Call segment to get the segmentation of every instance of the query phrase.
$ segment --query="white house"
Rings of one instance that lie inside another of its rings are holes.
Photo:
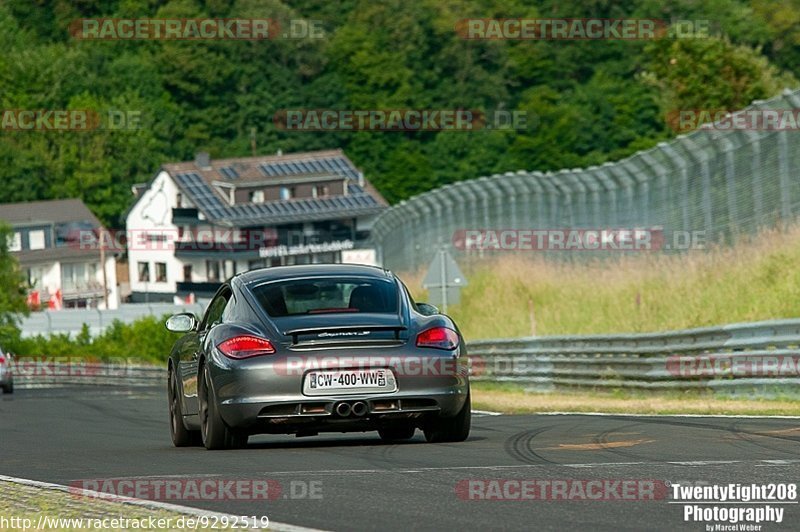
[[[0,219],[11,225],[12,231],[10,250],[16,257],[28,280],[30,301],[38,301],[43,307],[66,308],[117,308],[119,300],[116,272],[116,259],[113,253],[100,248],[96,238],[103,230],[102,225],[81,200],[77,199],[56,200],[0,204]]]
[[[192,161],[163,165],[149,184],[134,186],[135,202],[127,214],[126,229],[132,302],[171,301],[179,303],[196,298],[209,298],[224,280],[237,273],[258,267],[308,263],[341,262],[343,253],[360,247],[367,237],[375,218],[388,204],[339,149],[293,154],[214,160],[201,153]]]

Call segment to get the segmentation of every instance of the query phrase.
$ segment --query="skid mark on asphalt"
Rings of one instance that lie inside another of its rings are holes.
[[[780,443],[791,442],[797,443],[798,439],[797,436],[791,437],[781,434],[778,428],[778,432],[761,430],[756,431],[740,428],[742,422],[736,422],[731,427],[729,438],[735,440],[734,445],[749,450],[754,447],[772,452],[776,452],[793,456],[797,456],[798,452],[796,448],[789,450],[785,447],[780,447]]]
[[[539,455],[532,443],[537,436],[550,430],[553,426],[547,426],[538,429],[521,432],[513,436],[506,441],[504,446],[507,453],[511,456],[522,462],[533,464],[558,464]]]
[[[638,445],[655,442],[655,440],[649,439],[636,439],[638,440],[617,441],[569,444],[559,444],[554,447],[548,447],[535,449],[540,451],[545,450],[563,450],[576,451],[599,450],[627,447],[632,447]]]

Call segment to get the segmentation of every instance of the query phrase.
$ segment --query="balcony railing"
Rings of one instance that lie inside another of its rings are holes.
[[[198,296],[210,296],[215,293],[222,283],[220,282],[176,282],[176,292],[179,294],[186,294],[193,293]]]

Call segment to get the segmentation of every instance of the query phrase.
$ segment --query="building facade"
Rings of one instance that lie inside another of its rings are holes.
[[[164,164],[149,184],[134,187],[135,202],[126,216],[126,234],[130,275],[131,302],[172,301],[179,303],[210,297],[224,280],[239,272],[260,267],[295,264],[347,262],[349,256],[357,256],[360,262],[369,261],[370,251],[362,249],[374,220],[388,204],[339,149],[313,152],[219,160],[211,160],[207,154],[198,154],[195,161]]]
[[[98,243],[98,238],[104,230],[100,222],[80,199],[57,200],[0,204],[0,220],[11,225],[12,232],[9,250],[18,259],[22,272],[27,276],[29,291],[29,300],[33,306],[48,308],[117,308],[119,301],[116,273],[116,259],[114,253],[107,253]]]

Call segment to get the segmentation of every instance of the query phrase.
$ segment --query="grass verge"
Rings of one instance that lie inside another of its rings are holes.
[[[613,391],[561,391],[548,393],[526,391],[522,386],[481,382],[472,382],[472,406],[477,409],[516,414],[551,412],[591,412],[643,414],[748,415],[800,415],[800,401],[795,397],[778,396],[774,398],[742,397],[727,397],[701,392],[646,392],[617,390]]]
[[[770,230],[742,239],[733,246],[689,251],[682,254],[643,252],[601,259],[566,252],[556,260],[538,255],[512,252],[485,259],[459,259],[469,284],[462,290],[460,303],[449,307],[448,312],[459,325],[467,341],[485,338],[504,338],[537,335],[624,333],[670,330],[800,316],[800,229],[800,225],[783,230]],[[418,301],[426,301],[429,295],[422,287],[423,271],[401,275]]]

